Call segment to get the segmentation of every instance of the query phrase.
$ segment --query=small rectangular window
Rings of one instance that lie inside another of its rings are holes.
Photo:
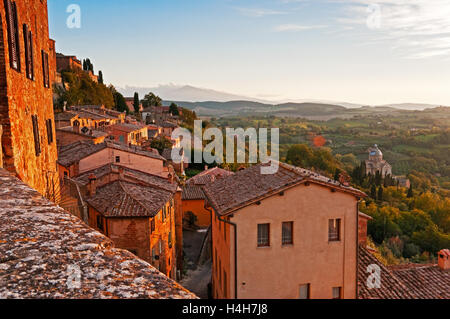
[[[299,290],[299,299],[310,299],[310,284],[301,284]]]
[[[32,123],[34,139],[35,148],[35,152],[36,156],[39,156],[41,153],[40,137],[39,132],[38,118],[37,115],[32,115]]]
[[[333,287],[332,290],[332,299],[342,299],[342,288],[340,287]]]
[[[49,69],[49,55],[43,49],[42,52],[42,59],[43,77],[44,87],[46,88],[50,88]]]
[[[341,234],[340,233],[341,223],[341,219],[330,219],[329,222],[329,242],[340,241]]]
[[[283,222],[282,225],[282,245],[292,245],[293,243],[293,222]]]
[[[33,38],[32,33],[29,29],[28,25],[24,24],[23,27],[24,44],[25,50],[25,57],[26,75],[28,79],[33,80],[34,80],[34,67],[33,46]]]
[[[120,163],[120,156],[116,156],[115,158],[115,162],[118,163]]]
[[[258,234],[257,239],[258,243],[258,247],[266,247],[270,246],[270,224],[259,224],[258,227]]]
[[[54,140],[53,139],[53,129],[52,120],[50,119],[49,118],[46,122],[47,131],[48,143],[48,144],[52,144]]]
[[[10,62],[10,67],[20,72],[20,53],[18,20],[16,3],[10,0],[4,0],[6,15],[8,34],[8,39]]]
[[[104,227],[103,220],[102,216],[98,215],[97,215],[96,219],[97,223],[97,228],[101,230],[102,231],[104,231]]]

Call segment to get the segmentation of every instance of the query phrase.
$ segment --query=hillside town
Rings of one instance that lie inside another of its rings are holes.
[[[372,217],[362,212],[359,207],[369,194],[349,182],[349,177],[342,173],[332,178],[317,170],[306,169],[280,161],[276,174],[261,175],[262,163],[232,169],[227,166],[202,166],[193,176],[185,173],[191,166],[184,152],[180,139],[172,137],[174,130],[187,126],[183,115],[189,110],[162,102],[151,106],[146,98],[124,97],[125,110],[103,104],[79,105],[63,99],[70,86],[64,73],[81,74],[97,85],[103,83],[103,74],[95,74],[89,60],[80,60],[74,52],[62,53],[56,51],[57,43],[50,38],[46,0],[6,0],[1,2],[0,51],[0,298],[66,298],[295,299],[450,299],[450,249],[438,251],[436,264],[385,265],[368,241],[368,224]],[[385,160],[380,147],[367,145],[369,154],[365,162],[366,175],[392,177],[392,166]],[[399,175],[397,187],[411,188],[410,180]],[[173,150],[183,155],[181,163],[172,160]]]

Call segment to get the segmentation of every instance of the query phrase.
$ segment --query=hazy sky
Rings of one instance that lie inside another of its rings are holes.
[[[373,104],[409,102],[450,105],[450,0],[132,0],[48,0],[51,37],[55,38],[58,52],[77,55],[80,59],[90,57],[96,70],[102,70],[106,81],[117,86],[139,86],[152,87],[162,84],[186,84],[270,100],[293,99],[318,99]],[[68,29],[66,21],[69,14],[65,11],[70,4],[78,4],[81,9],[81,28]]]

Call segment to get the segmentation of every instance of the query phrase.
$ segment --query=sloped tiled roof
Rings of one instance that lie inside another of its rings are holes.
[[[142,124],[121,123],[120,123],[119,123],[109,127],[110,130],[116,130],[125,132],[129,133],[141,130],[146,128],[146,126]]]
[[[418,297],[398,278],[385,266],[371,253],[364,247],[360,246],[358,250],[358,299],[414,299]],[[381,274],[380,283],[380,288],[369,288],[367,281],[371,273],[367,272],[369,265],[376,265],[381,269],[380,276]]]
[[[229,213],[255,201],[260,200],[288,188],[304,182],[310,182],[323,185],[337,190],[349,193],[357,197],[364,197],[367,195],[352,187],[342,185],[338,182],[314,172],[299,168],[280,162],[279,167],[277,172],[273,174],[261,174],[261,168],[269,164],[259,164],[238,172],[236,174],[217,180],[213,183],[207,184],[203,189],[208,200],[216,212],[221,215]]]
[[[77,142],[64,146],[58,148],[58,163],[65,167],[68,167],[78,162],[82,159],[95,153],[106,148],[107,147],[106,143],[95,144],[91,141],[77,141]]]
[[[401,269],[396,269],[396,267],[390,267],[390,269],[396,277],[400,279],[412,293],[413,293],[420,299],[450,299],[450,272],[442,270],[436,265],[430,265],[419,267],[415,266]]]
[[[107,141],[94,145],[92,141],[77,141],[77,142],[58,148],[58,163],[65,167],[70,166],[78,162],[82,159],[100,151],[106,148],[112,148],[118,150],[135,154],[149,157],[160,160],[165,161],[165,159],[158,154],[148,151],[142,149],[137,146],[127,147],[129,146]]]
[[[111,240],[89,227],[79,219],[50,202],[6,171],[0,168],[0,299],[9,298],[45,299],[49,298],[56,299],[74,298],[79,299],[104,298],[141,298],[152,299],[195,298],[197,297],[144,261],[127,251],[115,248]],[[76,272],[80,274],[79,281],[69,281]]]
[[[205,185],[209,183],[213,182],[217,179],[227,177],[233,175],[234,175],[234,173],[230,171],[217,167],[213,167],[215,168],[208,169],[200,173],[186,181],[187,184],[196,185]]]
[[[156,215],[169,200],[173,198],[173,193],[162,189],[149,186],[140,185],[119,180],[98,188],[95,195],[86,199],[87,202],[106,217],[152,217]]]
[[[151,186],[165,190],[174,193],[177,191],[178,185],[175,183],[171,183],[166,179],[162,177],[155,175],[150,174],[133,169],[123,166],[115,164],[110,163],[100,167],[83,173],[72,179],[80,185],[87,185],[89,182],[89,176],[94,175],[99,179],[102,177],[118,171],[120,168],[124,170],[124,174],[128,179],[132,179],[137,182],[141,182]]]
[[[183,188],[182,199],[185,200],[201,200],[205,199],[205,195],[203,191],[201,186],[197,185],[185,185]]]

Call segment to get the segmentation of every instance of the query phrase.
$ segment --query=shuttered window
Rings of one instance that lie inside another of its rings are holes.
[[[44,87],[48,88],[50,87],[49,74],[48,53],[46,53],[43,49],[42,51],[42,59],[43,75]]]
[[[16,3],[9,0],[4,0],[6,14],[8,33],[8,39],[9,49],[10,63],[10,67],[20,72],[20,52],[19,39],[18,20]]]
[[[39,132],[38,119],[37,115],[32,115],[32,120],[33,132],[34,136],[35,150],[36,156],[38,156],[41,154],[41,150]]]
[[[270,246],[270,224],[259,224],[258,227],[258,232],[257,237],[258,247],[266,247]]]
[[[33,46],[33,37],[32,33],[29,28],[25,23],[23,26],[24,43],[25,49],[25,55],[26,75],[28,79],[34,80],[34,67]]]
[[[48,144],[52,144],[54,140],[53,137],[53,129],[52,120],[50,119],[49,118],[46,122],[47,130]]]

